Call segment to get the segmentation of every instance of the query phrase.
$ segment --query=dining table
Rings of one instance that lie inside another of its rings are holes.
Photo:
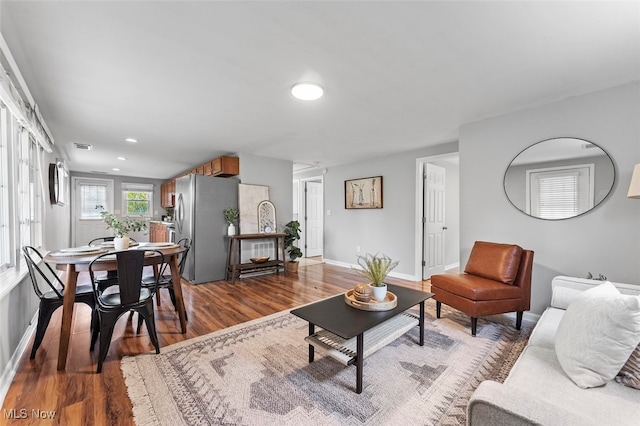
[[[76,250],[64,249],[50,252],[45,256],[44,261],[53,265],[57,269],[65,272],[64,280],[65,288],[64,292],[61,331],[57,367],[58,371],[65,370],[67,357],[72,333],[73,315],[77,281],[79,273],[89,270],[89,264],[98,256],[104,253],[116,251],[113,247],[96,247],[91,251],[80,248]],[[138,249],[158,250],[164,255],[164,261],[170,268],[176,303],[176,307],[179,317],[182,334],[186,333],[186,319],[179,268],[179,257],[186,249],[179,245],[173,244],[169,245],[149,243],[141,243],[137,246],[128,248],[131,250]],[[92,266],[94,271],[117,271],[117,265],[115,257],[106,256]],[[162,256],[151,254],[144,257],[144,265],[157,267],[162,261]]]

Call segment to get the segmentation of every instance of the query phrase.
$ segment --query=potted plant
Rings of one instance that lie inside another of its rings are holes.
[[[284,228],[285,235],[284,240],[285,249],[288,253],[290,260],[285,262],[285,272],[293,273],[297,273],[298,269],[298,262],[295,260],[303,255],[301,249],[295,245],[296,241],[300,239],[300,223],[296,220],[287,223]]]
[[[364,256],[357,256],[357,262],[361,269],[351,268],[369,280],[369,284],[372,288],[374,298],[378,301],[382,301],[386,298],[387,286],[384,282],[384,280],[390,271],[394,269],[398,264],[398,261],[394,261],[389,257],[383,254],[381,255],[372,255],[368,253]]]
[[[236,234],[235,222],[236,222],[239,216],[239,212],[237,208],[233,207],[226,207],[223,212],[225,221],[228,223],[228,230],[227,232],[230,237]]]
[[[147,222],[143,220],[126,217],[122,220],[121,220],[115,215],[106,211],[102,211],[101,215],[104,221],[107,225],[107,229],[113,229],[114,235],[114,248],[117,250],[123,250],[129,247],[130,240],[127,234],[130,232],[139,232],[147,229]]]

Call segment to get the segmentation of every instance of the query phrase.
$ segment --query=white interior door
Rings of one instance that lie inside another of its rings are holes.
[[[106,225],[102,219],[100,212],[104,210],[111,212],[118,213],[113,211],[113,180],[85,178],[79,178],[75,177],[73,180],[73,203],[72,244],[75,246],[87,245],[90,240],[100,237],[113,235],[112,231],[106,229]]]
[[[444,233],[446,229],[445,222],[445,169],[441,167],[426,162],[423,176],[424,180],[423,233],[423,279],[427,279],[435,274],[444,273],[445,267],[445,237]]]
[[[317,182],[307,181],[305,184],[305,219],[303,231],[305,235],[305,248],[304,253],[306,257],[323,256],[323,182]]]

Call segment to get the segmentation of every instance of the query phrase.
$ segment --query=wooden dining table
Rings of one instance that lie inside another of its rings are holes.
[[[62,320],[57,368],[59,370],[65,370],[68,351],[70,343],[77,282],[79,272],[89,271],[89,264],[100,254],[83,255],[60,253],[62,252],[50,252],[45,256],[44,261],[53,265],[57,269],[65,272],[65,285]],[[186,318],[178,263],[180,255],[186,250],[183,246],[167,247],[169,248],[148,246],[148,250],[159,250],[164,256],[164,260],[170,268],[178,313],[181,327],[181,333],[186,333]],[[93,265],[93,271],[117,271],[117,263],[114,255],[113,259],[108,259],[101,260]],[[150,256],[145,256],[144,266],[151,266],[161,264],[161,257],[157,254]],[[141,244],[139,248],[135,247],[130,249],[142,249],[146,247]],[[105,251],[115,251],[112,249],[105,249]]]

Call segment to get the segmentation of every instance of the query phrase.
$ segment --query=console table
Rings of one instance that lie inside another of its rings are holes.
[[[285,233],[258,233],[254,234],[242,234],[229,236],[229,248],[227,257],[226,274],[226,279],[235,282],[236,277],[239,277],[241,273],[253,272],[261,270],[272,269],[274,273],[279,271],[281,266],[284,270],[285,252],[285,246],[284,241]],[[274,243],[274,258],[262,263],[241,263],[241,242],[247,240],[262,240],[271,239]]]

